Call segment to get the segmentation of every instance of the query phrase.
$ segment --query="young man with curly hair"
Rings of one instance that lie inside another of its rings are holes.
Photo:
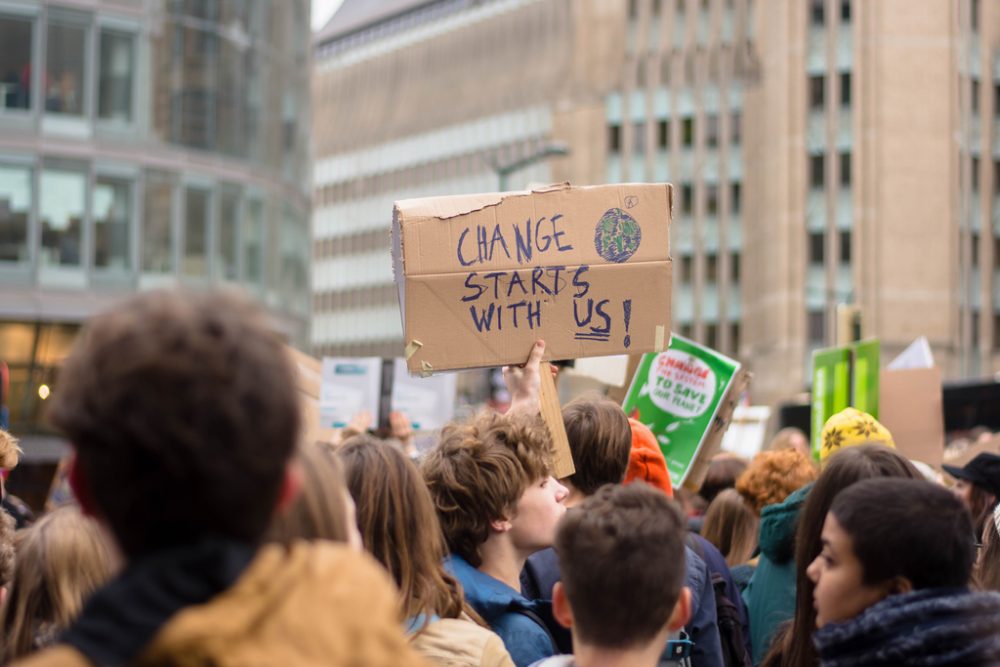
[[[482,415],[465,424],[451,424],[443,430],[439,444],[423,461],[422,472],[432,495],[450,553],[447,566],[461,582],[468,602],[503,640],[516,665],[524,667],[557,651],[544,619],[551,615],[548,601],[529,601],[520,594],[520,573],[529,555],[552,544],[558,522],[564,513],[567,489],[550,475],[551,438],[539,415],[517,408],[507,415]]]
[[[106,525],[127,562],[123,571],[90,598],[78,619],[53,647],[26,659],[30,667],[101,665],[255,664],[260,665],[424,665],[408,647],[398,617],[398,601],[387,575],[361,553],[330,543],[260,546],[274,512],[294,498],[300,476],[290,458],[300,434],[300,410],[294,371],[282,342],[264,313],[245,298],[222,292],[191,293],[160,291],[137,295],[89,321],[63,366],[50,406],[50,420],[67,436],[76,453],[68,478],[82,508]]]

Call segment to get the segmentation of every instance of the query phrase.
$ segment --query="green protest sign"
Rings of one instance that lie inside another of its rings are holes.
[[[813,458],[819,461],[822,429],[828,418],[848,407],[853,407],[878,418],[880,345],[876,339],[845,346],[823,349],[813,352],[813,381],[811,415],[811,448]]]
[[[626,414],[647,425],[656,436],[666,460],[672,483],[676,489],[683,483],[700,452],[723,398],[740,366],[739,362],[673,333],[669,348],[663,352],[645,354],[639,364],[623,405]]]

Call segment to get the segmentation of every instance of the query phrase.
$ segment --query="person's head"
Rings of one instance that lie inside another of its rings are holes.
[[[932,588],[967,586],[974,559],[974,540],[971,519],[961,501],[944,488],[923,480],[901,479],[859,481],[837,495],[825,519],[821,535],[822,551],[808,567],[807,574],[815,585],[814,602],[817,612],[817,626],[849,620],[888,595]]]
[[[710,504],[717,494],[727,488],[733,488],[738,477],[749,467],[746,460],[735,455],[727,453],[722,453],[717,455],[710,461],[706,475],[698,492],[701,497],[705,500],[706,504]]]
[[[757,454],[748,467],[736,480],[735,488],[745,499],[749,508],[759,516],[761,511],[765,506],[782,502],[793,492],[816,479],[817,471],[808,457],[793,449],[765,451]]]
[[[963,467],[944,464],[942,468],[956,480],[953,491],[965,505],[973,517],[977,533],[982,530],[1000,496],[1000,455],[989,453],[980,453]]]
[[[559,528],[555,545],[562,577],[553,592],[553,613],[562,624],[572,628],[575,643],[607,649],[635,649],[655,641],[661,650],[667,633],[677,630],[687,622],[690,612],[690,593],[683,586],[685,574],[685,521],[673,502],[661,492],[643,483],[614,485],[603,487],[578,507],[568,511]]]
[[[7,475],[11,470],[17,466],[21,451],[18,445],[18,441],[14,436],[4,429],[0,428],[0,499],[6,496],[6,489],[5,484]]]
[[[342,467],[333,447],[325,443],[303,443],[297,448],[293,462],[300,476],[301,486],[299,494],[281,511],[274,515],[268,535],[269,540],[287,545],[297,540],[323,540],[347,543],[360,548],[361,543],[355,521],[355,504],[346,486]]]
[[[0,604],[1,606],[14,576],[15,563],[16,559],[15,554],[16,521],[10,514],[0,509]]]
[[[294,374],[284,346],[262,310],[243,297],[227,292],[156,291],[139,294],[89,321],[64,364],[50,404],[50,419],[68,438],[77,452],[70,480],[83,507],[106,521],[127,558],[213,537],[255,543],[263,536],[288,480],[286,469],[299,433],[300,412]]]
[[[109,580],[117,566],[117,556],[96,521],[84,516],[74,506],[64,506],[53,511],[28,528],[19,532],[15,540],[16,562],[13,580],[5,603],[0,612],[0,624],[4,639],[0,653],[0,661],[4,664],[54,642],[60,631],[65,629],[76,619],[89,595]]]
[[[781,656],[781,665],[803,665],[819,663],[811,637],[816,625],[816,611],[813,605],[814,584],[805,571],[822,550],[821,535],[826,516],[835,498],[841,491],[858,482],[868,479],[893,478],[922,479],[921,474],[908,460],[893,449],[880,445],[868,444],[843,449],[833,454],[811,488],[799,514],[795,540],[796,585],[796,605],[792,622],[772,644],[772,652]]]
[[[741,494],[736,489],[726,489],[718,494],[709,506],[706,513],[701,533],[707,540],[717,547],[726,559],[727,564],[731,567],[747,562],[750,558],[756,546],[759,521],[759,516],[750,508]]]
[[[592,494],[604,484],[617,484],[623,481],[629,462],[629,454],[632,443],[632,434],[628,419],[618,404],[602,396],[576,398],[565,405],[561,411],[575,467],[575,473],[560,481],[567,485],[578,499]]]
[[[632,437],[628,466],[623,484],[628,484],[638,481],[644,482],[662,491],[670,498],[674,498],[674,491],[666,461],[655,435],[651,429],[634,418],[629,418]]]
[[[795,450],[808,457],[810,456],[810,448],[808,440],[804,432],[800,429],[796,427],[786,427],[779,430],[772,439],[768,447],[769,450]]]
[[[338,452],[346,473],[347,485],[358,507],[357,518],[364,547],[390,572],[400,590],[403,614],[406,619],[441,617],[457,619],[463,608],[463,594],[458,584],[443,568],[445,545],[431,496],[416,466],[395,446],[372,437],[363,435],[350,438]]]
[[[439,443],[426,455],[421,464],[421,471],[433,499],[449,551],[461,557],[475,567],[482,565],[481,546],[491,538],[504,536],[511,540],[517,553],[526,554],[551,546],[557,523],[565,511],[563,503],[568,491],[550,476],[552,445],[548,431],[540,417],[522,414],[500,415],[485,413],[465,423],[453,423],[443,428]]]
[[[975,572],[976,585],[983,590],[1000,591],[1000,503],[994,509],[983,527]]]
[[[858,410],[852,407],[848,407],[830,417],[823,426],[821,433],[820,464],[825,465],[830,456],[843,449],[866,444],[880,444],[894,449],[895,445],[891,433],[879,422],[869,414]]]

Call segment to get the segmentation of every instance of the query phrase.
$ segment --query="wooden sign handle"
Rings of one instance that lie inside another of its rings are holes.
[[[540,379],[540,413],[550,433],[554,448],[553,465],[553,475],[560,480],[575,473],[575,468],[561,412],[561,407],[550,364],[544,361],[539,369]]]

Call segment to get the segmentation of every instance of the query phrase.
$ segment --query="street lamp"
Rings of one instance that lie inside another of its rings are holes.
[[[499,191],[506,191],[507,187],[508,177],[515,172],[536,163],[555,156],[565,156],[569,154],[569,147],[563,142],[550,142],[541,146],[533,152],[512,161],[502,164],[495,160],[490,162],[491,168],[496,172],[498,179]]]

